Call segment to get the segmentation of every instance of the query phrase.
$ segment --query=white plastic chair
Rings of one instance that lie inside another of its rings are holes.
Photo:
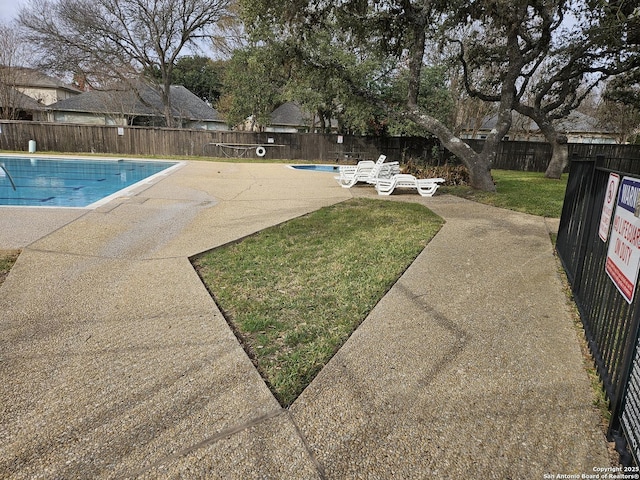
[[[375,186],[376,189],[379,195],[391,195],[396,188],[415,188],[421,196],[432,197],[442,182],[446,180],[442,178],[437,178],[419,179],[412,175],[406,174],[399,174],[391,177],[392,178],[379,179]]]

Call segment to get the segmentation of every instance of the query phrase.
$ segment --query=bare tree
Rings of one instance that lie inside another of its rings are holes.
[[[24,52],[24,44],[21,39],[14,26],[0,23],[0,118],[11,120],[19,118],[20,113],[25,106],[23,101],[27,98],[17,89],[20,70],[18,68],[25,57]]]
[[[31,0],[19,13],[19,23],[26,28],[27,38],[40,50],[41,66],[52,70],[81,75],[94,85],[125,81],[134,86],[133,79],[138,79],[143,72],[159,72],[160,84],[166,126],[173,126],[170,89],[175,62],[186,46],[204,39],[218,38],[216,26],[228,23],[232,15],[232,0]]]

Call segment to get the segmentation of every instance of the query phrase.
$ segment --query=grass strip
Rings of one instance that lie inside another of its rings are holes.
[[[16,261],[18,257],[20,252],[17,250],[0,250],[0,286],[8,275],[13,265]]]
[[[442,226],[442,219],[420,204],[369,199],[352,199],[262,231],[240,242],[212,250],[193,259],[195,267],[259,371],[282,405],[289,406],[335,353],[428,243]]]
[[[450,187],[444,186],[439,189],[438,193],[448,193],[481,203],[549,218],[560,218],[567,184],[568,175],[563,175],[562,180],[554,180],[545,178],[544,173],[501,170],[492,170],[492,175],[498,192],[492,193],[475,190],[470,187],[462,186]]]

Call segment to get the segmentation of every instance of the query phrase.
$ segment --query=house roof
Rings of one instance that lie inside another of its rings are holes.
[[[11,92],[7,95],[0,96],[0,107],[4,107],[3,100],[9,97],[10,99],[9,103],[10,103],[9,107],[25,111],[42,111],[46,109],[41,103],[17,90],[11,88]],[[5,97],[4,99],[1,97]]]
[[[23,67],[0,67],[1,68],[10,68],[14,71],[11,74],[11,79],[16,87],[29,88],[38,88],[64,90],[75,93],[81,93],[80,90],[58,79],[54,78],[34,69]]]
[[[573,111],[565,118],[560,120],[555,123],[556,128],[560,131],[568,133],[593,132],[608,133],[612,133],[613,130],[601,124],[596,118],[577,111]]]
[[[601,126],[599,122],[596,118],[574,110],[566,117],[554,122],[554,126],[558,132],[567,133],[613,133],[612,129]],[[515,132],[517,126],[519,131],[539,132],[539,128],[536,122],[519,114],[514,113],[514,121],[511,130]],[[485,117],[479,130],[488,131],[496,127],[497,122],[497,115]],[[474,128],[471,125],[469,129]]]
[[[171,86],[171,90],[172,100],[174,107],[178,107],[189,113],[191,120],[224,121],[218,111],[211,107],[204,101],[189,90],[183,86]]]
[[[50,110],[102,114],[119,114],[141,116],[163,116],[164,107],[160,93],[146,84],[145,85],[139,89],[139,96],[132,89],[105,91],[90,91],[58,102],[50,106]],[[223,120],[217,111],[209,106],[202,100],[183,86],[170,86],[172,108],[174,116],[191,120],[216,121],[222,122]]]
[[[307,113],[303,111],[299,104],[293,102],[288,102],[283,104],[273,111],[270,116],[270,125],[295,126],[295,127],[302,126],[308,126],[311,120],[311,116]]]
[[[286,102],[274,110],[270,116],[270,125],[273,126],[296,127],[314,128],[322,124],[321,120],[315,115],[311,114],[303,109],[297,102]],[[334,128],[338,128],[337,119],[331,118],[331,126]]]

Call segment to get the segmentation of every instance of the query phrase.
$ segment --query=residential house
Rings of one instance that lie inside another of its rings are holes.
[[[322,130],[321,121],[316,114],[311,114],[303,109],[297,102],[286,102],[274,110],[270,116],[269,125],[264,127],[264,132],[287,133],[315,133]],[[337,131],[337,121],[332,119],[331,124],[332,131]]]
[[[37,70],[21,67],[12,67],[11,78],[12,86],[25,95],[37,101],[39,104],[47,106],[57,102],[63,100],[76,96],[82,93],[80,90],[55,78],[49,76]]]
[[[609,144],[613,144],[618,142],[618,134],[611,128],[602,126],[596,118],[582,113],[578,111],[573,111],[567,117],[556,122],[555,126],[559,131],[567,136],[569,143]]]
[[[91,91],[56,103],[50,106],[50,121],[62,123],[131,126],[165,126],[164,107],[160,92],[148,85],[138,87],[136,92],[132,88],[107,91]],[[183,86],[171,86],[170,92],[172,112],[176,125],[183,128],[213,130],[228,130],[226,123],[217,112],[198,97]]]
[[[557,132],[567,136],[569,143],[610,144],[616,143],[617,134],[612,130],[601,126],[596,118],[590,116],[574,110],[566,118],[553,122]],[[527,117],[514,113],[512,126],[504,140],[516,141],[546,142],[544,136],[535,122]],[[493,115],[485,118],[480,127],[464,129],[460,136],[464,139],[485,139],[496,125],[497,117]]]
[[[46,106],[61,100],[80,94],[80,90],[57,79],[33,69],[21,67],[10,67],[2,66],[0,70],[0,107],[2,111],[2,117],[23,120],[46,120]]]
[[[31,121],[34,120],[38,121],[46,119],[46,107],[38,102],[34,99],[11,87],[6,85],[0,85],[0,118],[6,119]]]

